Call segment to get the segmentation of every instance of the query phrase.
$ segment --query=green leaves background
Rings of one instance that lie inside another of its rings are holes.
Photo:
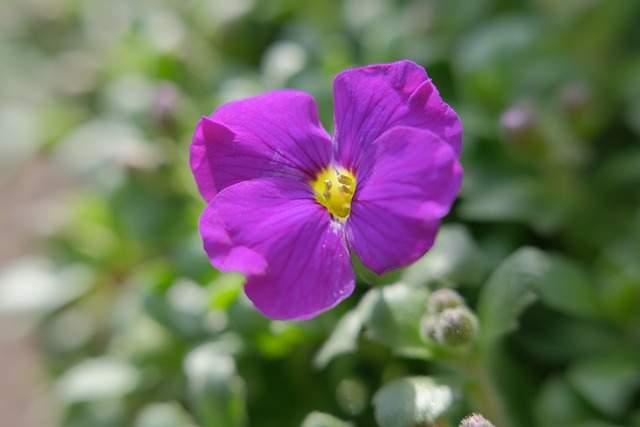
[[[171,426],[232,427],[456,425],[468,412],[479,411],[498,426],[640,427],[640,31],[637,1],[363,0],[304,2],[287,0],[5,1],[0,5],[0,194],[4,243],[0,273],[0,310],[27,325],[36,334],[59,426]],[[430,253],[409,268],[379,278],[359,266],[357,293],[335,309],[309,322],[285,323],[263,319],[243,297],[240,276],[216,273],[205,258],[195,226],[203,206],[188,169],[187,150],[196,121],[225,101],[280,87],[296,87],[317,98],[323,123],[331,130],[333,76],[348,67],[407,58],[423,64],[444,98],[459,112],[465,128],[463,158],[465,178],[461,195]],[[430,294],[439,287],[456,288],[479,319],[479,336],[466,349],[449,349],[421,336],[420,326]],[[19,246],[18,237],[29,236],[29,247]]]

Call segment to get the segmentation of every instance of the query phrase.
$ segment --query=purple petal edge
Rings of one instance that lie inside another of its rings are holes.
[[[462,168],[458,160],[458,156],[451,146],[430,132],[408,127],[397,127],[388,131],[375,141],[364,156],[357,177],[357,187],[352,206],[352,212],[346,223],[347,238],[350,248],[367,268],[379,274],[410,264],[423,255],[433,244],[441,219],[448,213],[460,187],[462,176]]]
[[[268,177],[285,177],[301,181],[308,181],[331,162],[332,154],[332,145],[329,135],[322,127],[319,121],[317,107],[312,97],[304,92],[292,90],[280,90],[224,104],[209,117],[202,117],[196,128],[190,149],[190,163],[199,191],[208,203],[216,194],[227,187],[246,180]]]
[[[424,69],[411,61],[405,60],[387,64],[379,64],[347,70],[336,76],[334,83],[336,157],[339,163],[356,172],[363,156],[376,138],[386,131],[396,126],[407,126],[430,131],[451,146],[456,153],[460,155],[462,144],[462,126],[457,115],[442,99]]]

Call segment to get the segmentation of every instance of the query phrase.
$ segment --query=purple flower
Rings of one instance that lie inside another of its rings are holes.
[[[333,141],[320,124],[316,104],[308,94],[293,90],[280,90],[226,104],[198,123],[190,150],[190,163],[200,192],[208,204],[201,217],[199,227],[210,262],[221,271],[235,271],[246,275],[245,292],[259,310],[269,317],[281,319],[308,319],[334,306],[351,294],[356,283],[349,252],[354,252],[366,267],[379,274],[410,264],[424,254],[432,245],[441,220],[448,212],[460,187],[462,171],[459,161],[462,127],[457,115],[441,98],[423,69],[410,60],[346,70],[334,80],[335,128]]]

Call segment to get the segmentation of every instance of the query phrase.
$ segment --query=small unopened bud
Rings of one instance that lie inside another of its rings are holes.
[[[461,346],[466,344],[470,344],[476,337],[478,329],[478,322],[476,317],[470,310],[465,307],[456,307],[444,310],[438,318],[435,335],[436,339],[440,344],[453,347]]]
[[[448,288],[444,288],[434,291],[430,296],[428,302],[427,309],[430,314],[439,314],[449,308],[459,307],[464,305],[464,300],[456,291]]]
[[[535,130],[536,121],[534,116],[530,109],[519,107],[513,107],[503,112],[500,118],[500,124],[502,129],[510,135],[516,137],[525,135]]]
[[[438,316],[430,315],[426,314],[421,320],[420,325],[420,332],[422,339],[426,341],[431,340],[436,340],[436,335],[438,320]]]
[[[180,99],[180,91],[176,86],[168,82],[161,82],[156,88],[153,100],[152,111],[156,123],[165,131],[170,133],[174,130],[176,109],[178,106]]]
[[[533,155],[540,157],[545,155],[547,151],[545,140],[540,128],[540,124],[533,109],[528,107],[512,107],[501,114],[500,121],[500,126],[508,141],[512,147],[528,156]]]
[[[459,427],[494,427],[496,426],[482,416],[474,413],[470,415],[465,418],[460,422]]]

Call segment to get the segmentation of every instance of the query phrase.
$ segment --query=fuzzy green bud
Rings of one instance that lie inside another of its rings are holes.
[[[478,322],[476,317],[467,307],[456,307],[445,309],[438,317],[437,323],[435,326],[435,339],[441,344],[446,346],[455,347],[470,344],[476,337],[478,330]]]
[[[463,419],[459,425],[459,427],[495,427],[494,425],[482,416],[474,413]]]
[[[432,340],[437,340],[436,335],[438,320],[438,316],[428,315],[423,316],[420,323],[420,334],[423,340],[427,341]]]
[[[428,313],[435,315],[442,313],[446,309],[463,306],[464,304],[464,300],[461,295],[456,292],[455,290],[447,288],[443,288],[435,291],[429,297],[427,308]]]

